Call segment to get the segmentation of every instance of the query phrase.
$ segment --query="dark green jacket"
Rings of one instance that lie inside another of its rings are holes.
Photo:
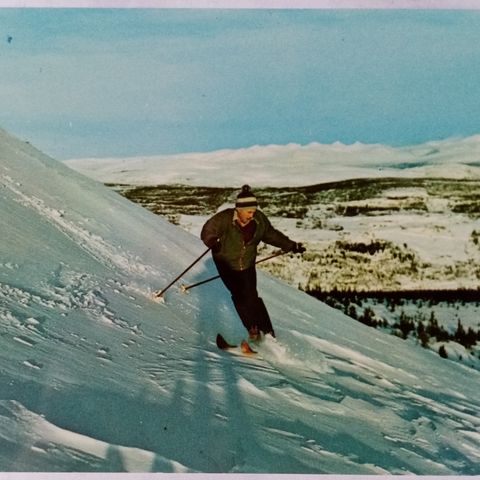
[[[256,222],[256,229],[252,240],[245,244],[243,238],[242,233],[236,221],[236,212],[234,208],[229,208],[216,214],[207,221],[204,225],[201,232],[201,238],[206,245],[210,247],[214,246],[217,239],[220,241],[220,250],[213,253],[215,261],[225,263],[234,270],[244,270],[251,267],[255,264],[257,252],[257,245],[262,241],[266,243],[280,248],[285,251],[291,250],[295,243],[285,235],[274,228],[264,213],[259,210],[256,211],[252,221]]]

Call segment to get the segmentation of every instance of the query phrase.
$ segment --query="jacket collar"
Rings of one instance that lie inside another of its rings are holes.
[[[234,207],[233,212],[232,224],[236,225],[239,217],[238,218],[238,213],[236,209]],[[258,225],[258,221],[256,217],[256,216],[254,216],[251,221],[255,221]]]

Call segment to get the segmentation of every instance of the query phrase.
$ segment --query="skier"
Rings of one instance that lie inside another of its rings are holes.
[[[238,314],[249,335],[249,339],[255,341],[261,338],[261,334],[269,334],[275,338],[275,333],[267,310],[263,301],[259,296],[257,290],[257,281],[255,264],[257,252],[257,246],[261,241],[280,248],[285,252],[300,253],[306,252],[304,246],[300,243],[295,242],[273,227],[264,213],[258,209],[257,199],[248,185],[244,185],[236,200],[235,208],[228,208],[219,212],[209,219],[204,225],[201,232],[201,238],[207,247],[211,248],[213,259],[221,279],[231,294],[233,303]]]

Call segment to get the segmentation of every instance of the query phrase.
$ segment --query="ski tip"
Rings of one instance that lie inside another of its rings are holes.
[[[241,350],[243,354],[248,355],[254,355],[258,353],[252,349],[249,344],[245,339],[241,344]]]
[[[237,345],[233,345],[227,342],[221,334],[217,334],[216,341],[217,347],[222,350],[228,350],[233,353],[245,356],[254,356],[258,353],[250,347],[249,343],[245,339],[240,345],[239,349]]]
[[[234,348],[234,346],[229,344],[221,334],[217,334],[216,341],[216,343],[217,347],[223,350],[231,348]]]

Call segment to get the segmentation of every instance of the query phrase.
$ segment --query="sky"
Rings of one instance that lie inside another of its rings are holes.
[[[410,9],[304,9],[98,8],[0,8],[0,127],[28,141],[56,159],[169,154],[244,148],[254,145],[326,143],[380,143],[395,146],[412,145],[434,140],[473,135],[480,132],[480,10]]]

